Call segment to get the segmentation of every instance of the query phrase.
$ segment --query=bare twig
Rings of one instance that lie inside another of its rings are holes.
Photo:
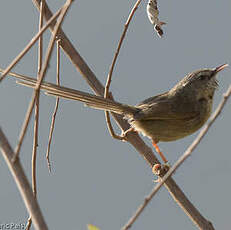
[[[38,137],[39,117],[39,100],[40,92],[38,92],[38,95],[35,104],[35,111],[34,130],[33,148],[32,155],[32,190],[35,197],[36,200],[37,198],[37,192],[36,173],[36,165],[37,153],[38,141]],[[39,78],[39,75],[41,70],[42,64],[42,60],[43,42],[43,38],[42,34],[39,38],[38,45],[38,71],[37,78]],[[39,25],[39,31],[40,31],[43,25],[43,14],[44,4],[44,0],[42,0],[40,4],[40,8]],[[32,220],[31,216],[30,216],[27,222],[26,230],[29,230],[32,224]]]
[[[2,152],[4,158],[15,181],[21,194],[23,200],[28,211],[28,212],[32,217],[34,225],[36,230],[46,230],[48,229],[37,201],[34,196],[28,180],[21,165],[19,158],[18,157],[14,164],[12,160],[14,156],[14,153],[8,141],[0,127],[0,148]]]
[[[36,100],[35,109],[35,114],[34,133],[34,142],[33,146],[32,163],[32,188],[35,196],[35,198],[37,194],[36,181],[36,160],[38,141],[38,133],[39,115],[39,92],[38,90],[38,95]],[[40,72],[41,72],[43,52],[43,39],[42,35],[39,39],[38,56],[38,72],[37,79],[39,79]],[[42,0],[40,6],[40,14],[39,29],[40,31],[43,25],[43,15],[44,1]]]
[[[142,0],[137,0],[137,1],[133,7],[126,22],[124,26],[124,29],[118,44],[118,46],[113,59],[107,79],[106,85],[105,86],[104,97],[107,98],[108,98],[109,94],[109,90],[111,82],[113,72],[116,61],[120,51],[121,46],[126,34],[128,27],[133,16],[139,5],[141,1]],[[117,135],[116,135],[114,131],[110,120],[110,116],[108,111],[105,111],[105,115],[106,121],[110,135],[114,138],[119,140],[123,140],[124,138],[124,137]]]
[[[35,88],[32,97],[24,122],[22,128],[19,138],[19,141],[15,151],[15,156],[13,160],[15,160],[18,156],[24,137],[26,133],[27,129],[31,116],[34,105],[42,82],[47,70],[48,65],[56,38],[57,33],[62,22],[72,2],[72,0],[67,0],[67,1],[62,8],[62,10],[55,26],[53,34],[47,49],[47,52],[43,67],[39,75],[39,79],[38,80]]]
[[[29,50],[39,38],[52,23],[58,17],[61,12],[62,8],[61,8],[51,17],[47,23],[32,39],[29,43],[23,50],[11,63],[3,72],[0,78],[0,83],[5,77],[11,70],[20,60]]]
[[[157,185],[154,188],[149,195],[145,198],[144,202],[140,205],[135,213],[130,219],[127,224],[123,227],[123,230],[127,230],[136,220],[150,201],[159,190],[161,187],[176,170],[192,153],[194,149],[198,146],[202,139],[207,133],[209,129],[221,112],[231,94],[231,84],[228,89],[225,93],[220,103],[213,114],[212,115],[209,121],[200,132],[193,142],[192,143],[184,153],[178,160],[170,169]],[[202,226],[197,223],[197,221],[193,221],[200,229],[214,229],[211,223],[212,222],[207,221],[207,227],[206,225],[202,228],[200,227]]]
[[[60,28],[58,33],[58,37],[61,41],[60,42],[60,46],[66,54],[70,59],[74,66],[78,69],[90,86],[94,91],[97,95],[103,95],[104,93],[104,88],[100,81],[98,80],[92,71],[88,66],[84,60],[76,50],[75,48],[69,40],[61,28]],[[48,20],[52,17],[52,13],[46,3],[45,2],[44,12],[44,16],[46,20]],[[39,5],[41,0],[32,0],[33,4],[34,3],[38,10],[39,10]],[[54,33],[54,29],[55,23],[54,21],[50,26],[51,32]]]
[[[30,229],[32,224],[32,220],[31,216],[30,216],[27,221],[27,223],[25,229],[28,230]]]
[[[48,144],[46,156],[49,172],[51,172],[51,166],[49,157],[51,141],[52,141],[53,132],[55,123],[55,120],[59,104],[59,97],[57,97],[56,100],[56,102],[54,110],[52,117],[51,125],[50,130],[48,142]],[[58,40],[57,43],[57,71],[56,69],[57,75],[57,85],[60,85],[60,44],[59,46],[60,40]]]

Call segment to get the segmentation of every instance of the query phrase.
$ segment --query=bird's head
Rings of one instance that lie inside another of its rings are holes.
[[[181,91],[191,91],[195,93],[195,92],[199,94],[208,94],[213,95],[215,90],[218,88],[218,82],[216,77],[219,72],[228,66],[228,64],[224,64],[215,68],[209,69],[203,69],[197,70],[185,76],[172,90]]]

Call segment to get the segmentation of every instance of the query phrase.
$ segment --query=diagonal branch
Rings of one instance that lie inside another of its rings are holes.
[[[207,133],[209,129],[213,124],[217,118],[221,113],[227,101],[231,95],[231,84],[228,89],[223,96],[223,98],[208,122],[200,132],[198,135],[192,143],[184,153],[178,160],[170,169],[157,185],[154,188],[149,195],[145,198],[144,202],[140,205],[135,213],[124,227],[123,230],[125,230],[132,226],[133,222],[134,223],[141,213],[161,187],[168,179],[179,167],[192,153],[199,144],[203,138]],[[208,220],[207,227],[206,226],[202,229],[214,229],[211,223]],[[202,226],[195,221],[194,222],[198,227]]]
[[[23,50],[11,63],[2,73],[1,77],[0,78],[0,83],[5,77],[11,70],[20,60],[29,50],[39,38],[52,23],[53,22],[54,22],[56,18],[60,15],[62,8],[61,8],[51,17],[49,19],[47,23],[33,38]]]
[[[8,141],[0,127],[0,148],[2,152],[4,158],[15,181],[17,185],[22,197],[26,207],[29,213],[32,217],[34,225],[36,230],[46,230],[48,229],[37,201],[34,196],[28,180],[25,174],[19,159],[14,163],[12,161],[13,156],[14,158],[14,153]]]

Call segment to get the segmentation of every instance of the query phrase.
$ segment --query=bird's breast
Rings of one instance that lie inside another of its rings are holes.
[[[137,131],[141,133],[145,136],[147,136],[151,139],[155,140],[156,142],[161,141],[167,142],[170,141],[174,141],[185,137],[195,132],[202,127],[209,117],[211,113],[212,109],[212,100],[202,99],[199,101],[194,103],[197,112],[194,116],[190,117],[175,119],[162,119],[138,120],[134,120],[130,121],[131,126]]]

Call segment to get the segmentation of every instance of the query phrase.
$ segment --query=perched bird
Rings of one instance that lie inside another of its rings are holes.
[[[72,89],[55,85],[50,83],[42,82],[41,89],[45,90],[46,94],[84,102],[88,106],[94,108],[108,111],[123,115],[125,119],[127,119],[133,130],[137,131],[150,138],[154,146],[164,162],[168,161],[158,148],[157,143],[160,141],[166,142],[173,141],[183,138],[197,131],[208,119],[211,114],[214,94],[218,86],[218,82],[216,78],[218,72],[219,72],[228,66],[228,64],[224,64],[212,69],[200,69],[188,74],[170,90],[159,95],[148,98],[139,104],[135,106],[128,105],[98,96]],[[31,87],[35,87],[36,83],[35,79],[18,75],[14,77],[21,78],[20,84]]]

